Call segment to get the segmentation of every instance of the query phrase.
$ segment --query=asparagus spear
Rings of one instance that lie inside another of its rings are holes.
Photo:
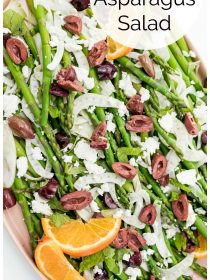
[[[43,65],[43,71],[42,92],[42,107],[41,118],[40,122],[43,127],[47,124],[48,120],[49,107],[50,101],[50,96],[49,92],[52,78],[52,73],[53,72],[48,69],[48,64],[52,63],[51,62],[51,54],[50,39],[49,34],[46,28],[46,24],[45,11],[44,7],[40,5],[39,4],[35,10],[35,14],[37,21],[41,38],[42,42]]]

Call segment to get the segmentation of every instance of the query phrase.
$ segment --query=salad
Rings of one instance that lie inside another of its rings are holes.
[[[206,86],[201,83],[196,74],[199,63],[183,38],[163,49],[146,51],[135,50],[121,45],[106,35],[97,23],[89,5],[89,0],[27,0],[28,13],[14,0],[3,13],[4,35],[3,98],[4,120],[4,176],[3,205],[6,212],[17,203],[21,205],[25,223],[27,227],[36,265],[47,279],[58,280],[62,279],[131,280],[155,279],[170,280],[196,279],[195,273],[206,279],[208,270],[197,263],[197,259],[206,258],[207,220],[207,175],[206,158],[207,148],[206,99]]]

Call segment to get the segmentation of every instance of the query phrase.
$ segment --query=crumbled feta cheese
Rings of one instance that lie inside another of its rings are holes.
[[[97,153],[98,153],[97,149],[91,148],[88,142],[83,139],[76,144],[76,145],[74,149],[74,152],[76,156],[80,159],[86,160],[94,163],[95,162],[97,161]]]
[[[52,211],[50,207],[47,202],[49,201],[45,199],[41,198],[37,192],[35,193],[34,194],[34,198],[36,199],[32,200],[31,204],[32,210],[31,212],[38,213],[49,216],[52,215]]]
[[[105,118],[107,126],[107,131],[114,133],[116,128],[116,125],[113,121],[113,114],[111,113],[106,113]]]
[[[170,132],[173,127],[173,122],[174,118],[176,115],[176,113],[172,112],[173,113],[168,113],[161,118],[160,117],[158,121],[160,125],[160,126],[168,132]]]
[[[123,260],[128,262],[130,258],[130,254],[126,254],[128,253],[124,254],[122,260],[123,258]]]
[[[104,193],[105,192],[109,192],[110,190],[109,183],[105,183],[101,185],[99,189],[98,187],[97,190],[98,194],[102,196]]]
[[[155,77],[156,80],[161,80],[163,77],[162,71],[159,65],[155,64],[154,63]]]
[[[200,106],[196,106],[194,109],[194,111],[193,111],[195,116],[198,120],[198,121],[201,126],[207,123],[207,107],[203,102]]]
[[[191,50],[190,51],[189,53],[190,57],[195,58],[196,56],[195,52]]]
[[[95,274],[99,274],[99,275],[103,274],[102,268],[101,270],[97,265],[96,265],[93,270],[94,275]]]
[[[138,268],[128,267],[125,271],[125,273],[129,276],[129,280],[136,280],[138,276],[139,278],[141,275],[141,270]]]
[[[174,150],[170,150],[167,155],[166,157],[167,161],[167,164],[166,173],[168,173],[172,176],[169,177],[174,177],[174,172],[176,168],[180,162],[181,161],[179,157],[177,155]]]
[[[73,156],[67,155],[63,155],[62,159],[63,159],[65,163],[71,163],[73,158]]]
[[[124,95],[125,93],[126,97],[130,97],[129,98],[136,94],[136,91],[132,84],[131,78],[129,74],[125,72],[122,72],[122,78],[119,82],[119,89],[120,87],[123,91],[124,89]]]
[[[44,159],[40,148],[38,147],[34,147],[32,150],[32,155],[35,160],[43,160]]]
[[[95,163],[85,160],[84,159],[84,163],[85,167],[87,170],[89,174],[100,174],[105,173],[106,170],[100,166]]]
[[[206,215],[206,210],[205,210],[201,207],[197,208],[195,210],[196,213],[202,215]]]
[[[180,232],[179,228],[174,225],[175,224],[170,224],[170,220],[169,222],[162,223],[162,226],[165,230],[167,238],[169,239],[173,238],[176,234],[178,232]]]
[[[194,169],[189,169],[191,170],[186,170],[181,172],[176,175],[178,181],[182,184],[191,185],[195,185],[197,181],[196,174],[196,170]]]
[[[168,258],[164,258],[163,261],[164,264],[166,268],[167,268],[170,263],[172,263],[172,259],[170,257]]]
[[[115,88],[111,81],[110,80],[106,80],[104,81],[100,81],[101,94],[103,95],[110,96],[114,91],[115,93]]]
[[[185,228],[189,228],[190,227],[194,224],[196,220],[196,216],[194,212],[191,204],[188,204],[188,219],[187,217]]]
[[[79,166],[79,162],[77,160],[74,164],[74,167],[78,167]]]
[[[144,141],[146,142],[141,142],[142,149],[144,152],[144,157],[147,157],[154,154],[159,148],[160,142],[159,144],[159,139],[155,136],[153,137],[149,137]]]
[[[70,143],[63,149],[62,150],[65,154],[67,151],[72,149],[73,148],[73,144],[71,143]]]
[[[146,250],[142,250],[141,253],[142,260],[147,261],[148,261],[147,251]]]
[[[22,69],[22,71],[23,75],[26,80],[27,81],[30,76],[32,71],[31,68],[30,68],[26,65],[24,65]]]
[[[142,86],[140,90],[141,100],[142,104],[143,103],[148,100],[149,100],[150,96],[150,94],[149,90],[143,87]]]
[[[13,115],[18,109],[18,106],[21,101],[20,100],[16,95],[3,95],[3,107],[4,115],[5,117],[9,117]]]
[[[19,157],[16,162],[18,173],[17,171],[17,175],[19,178],[24,176],[26,174],[28,167],[28,162],[27,157]]]
[[[156,235],[153,234],[155,233],[143,233],[143,236],[146,241],[147,245],[150,246],[151,246],[157,243],[158,241],[158,239]]]
[[[87,111],[91,113],[93,113],[95,109],[95,106],[92,106],[88,108]]]
[[[135,159],[135,158],[132,157],[132,159],[131,157],[129,161],[130,165],[131,165],[135,167],[139,165],[137,163]]]
[[[190,56],[188,52],[184,50],[182,52],[185,57],[189,57]]]

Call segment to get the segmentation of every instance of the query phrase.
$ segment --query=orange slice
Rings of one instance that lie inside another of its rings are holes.
[[[80,220],[72,220],[58,228],[55,227],[50,224],[50,220],[46,218],[42,218],[42,224],[44,231],[45,235],[49,237],[61,248],[63,252],[73,257],[80,257],[90,255],[99,251],[103,249],[109,245],[116,237],[120,228],[121,224],[121,219],[119,218],[105,217],[107,218],[94,219],[90,219],[89,223],[84,223]]]
[[[111,37],[107,36],[107,44],[108,48],[107,52],[107,56],[106,56],[108,60],[113,60],[123,56],[127,54],[132,51],[132,48],[127,47],[113,40]]]
[[[73,268],[73,267],[67,260],[59,246],[51,239],[47,237],[43,237],[42,241],[40,241],[35,251],[35,261],[39,269],[48,279],[53,280],[84,280],[84,279],[80,274],[80,273]]]
[[[194,254],[194,257],[199,259],[206,258],[207,256],[207,240],[203,237],[200,235],[198,236],[199,246],[195,251]]]

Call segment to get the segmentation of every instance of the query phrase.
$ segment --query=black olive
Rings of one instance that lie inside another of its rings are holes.
[[[113,79],[116,72],[117,72],[117,68],[111,63],[107,61],[103,62],[100,66],[97,67],[97,73],[100,80],[111,80]]]

